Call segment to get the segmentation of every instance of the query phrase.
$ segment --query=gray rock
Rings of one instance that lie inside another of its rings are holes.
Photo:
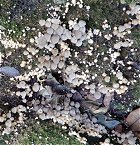
[[[19,71],[13,67],[7,66],[2,66],[4,67],[0,67],[0,73],[1,73],[8,76],[13,77],[20,75]]]

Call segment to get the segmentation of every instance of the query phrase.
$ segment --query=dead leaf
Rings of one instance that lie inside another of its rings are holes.
[[[116,120],[108,120],[107,122],[106,117],[106,116],[102,114],[98,114],[95,116],[97,119],[97,123],[101,124],[110,129],[112,129],[116,127],[116,126],[120,124],[120,122]]]
[[[111,93],[107,94],[106,94],[104,98],[103,102],[106,107],[109,107],[110,103],[111,102],[113,98],[113,94],[109,94]]]
[[[93,94],[89,93],[88,93],[86,97],[88,99],[92,101],[96,101],[97,100],[94,96]]]
[[[140,132],[134,132],[135,136],[137,136],[140,140]]]
[[[118,125],[114,128],[115,132],[122,133],[123,129],[121,124]]]
[[[123,141],[123,145],[131,145],[128,143],[128,139],[127,138]]]
[[[127,123],[130,127],[132,131],[140,131],[140,108],[137,109],[133,111],[127,116],[126,121]]]
[[[98,105],[93,103],[94,102],[88,101],[82,101],[81,104],[81,110],[82,108],[83,112],[88,111],[89,111],[89,110],[93,112],[94,111],[100,108],[99,107]]]
[[[99,109],[93,110],[91,111],[96,114],[99,113],[105,114],[108,110],[108,108],[106,107],[100,107]]]

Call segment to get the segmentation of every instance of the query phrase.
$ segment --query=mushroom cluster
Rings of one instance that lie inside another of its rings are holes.
[[[110,106],[113,97],[110,95],[115,93],[114,92],[121,96],[127,91],[130,85],[135,83],[136,74],[134,71],[134,75],[131,80],[125,73],[124,67],[131,70],[133,63],[129,63],[125,66],[126,62],[129,57],[128,55],[122,60],[123,51],[127,49],[133,54],[135,50],[132,47],[134,43],[127,35],[131,33],[132,29],[140,25],[140,5],[130,5],[130,10],[123,9],[130,17],[129,21],[119,26],[111,26],[107,20],[104,21],[100,29],[94,28],[88,28],[85,21],[77,18],[74,20],[70,18],[67,22],[63,21],[66,17],[70,6],[77,6],[81,9],[85,8],[89,12],[90,6],[85,6],[82,0],[73,0],[70,2],[66,2],[64,6],[63,5],[54,7],[49,4],[48,5],[48,19],[43,19],[39,20],[39,26],[42,30],[38,29],[38,36],[34,36],[29,39],[30,45],[22,44],[7,38],[2,38],[2,26],[0,26],[0,41],[6,50],[10,48],[11,51],[5,54],[7,58],[14,52],[21,49],[23,52],[23,57],[20,56],[20,62],[19,67],[25,72],[19,76],[10,78],[11,84],[15,84],[15,91],[6,90],[21,100],[22,104],[16,106],[9,109],[9,112],[0,112],[0,123],[4,123],[0,129],[3,129],[2,134],[8,134],[12,131],[16,131],[15,126],[18,125],[23,124],[26,119],[25,113],[35,112],[36,119],[47,120],[51,120],[55,123],[59,123],[65,128],[69,127],[69,135],[76,135],[81,142],[86,143],[86,138],[83,138],[78,134],[86,132],[90,136],[95,136],[101,138],[101,134],[108,134],[107,126],[103,123],[109,123],[104,118],[104,116],[97,116],[106,113]],[[124,133],[122,134],[112,130],[112,137],[117,137],[118,143],[134,145],[136,141],[136,137],[134,137],[132,132]],[[102,141],[100,144],[104,144],[109,145],[111,141],[107,138],[104,143]],[[61,8],[65,8],[65,11],[60,18],[59,13],[62,12]],[[0,58],[4,57],[4,53],[0,53]],[[74,127],[77,132],[76,133],[73,129]],[[26,27],[29,31],[31,28]],[[113,44],[109,43],[113,40]],[[58,76],[54,76],[56,72]],[[0,60],[1,65],[3,61]],[[35,31],[37,29],[31,29]]]
[[[45,30],[44,34],[39,33],[39,35],[36,39],[37,46],[41,49],[44,47],[45,48],[49,50],[50,50],[55,47],[55,45],[67,40],[69,40],[77,46],[81,46],[83,41],[86,40],[86,32],[85,34],[86,27],[85,29],[86,22],[82,20],[81,19],[78,23],[75,21],[70,20],[68,23],[69,23],[69,29],[66,28],[65,24],[61,24],[62,22],[58,19],[48,19],[46,20],[40,20],[39,23],[41,27],[45,27],[46,30]]]

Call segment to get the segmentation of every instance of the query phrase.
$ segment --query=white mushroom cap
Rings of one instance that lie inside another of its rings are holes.
[[[122,44],[123,47],[127,47],[131,44],[127,41],[126,41],[122,43]]]
[[[134,19],[133,21],[132,19],[132,24],[134,25],[138,25],[139,24],[139,20],[138,19]]]
[[[47,33],[51,35],[51,33],[52,35],[54,31],[53,28],[48,28],[47,31]]]
[[[114,48],[117,49],[119,49],[121,47],[121,43],[116,43],[115,45],[114,43]]]
[[[78,70],[79,70],[77,66],[78,65],[71,65],[71,69],[76,72]]]
[[[101,93],[100,92],[96,92],[95,91],[94,96],[96,99],[100,99],[101,97]]]
[[[76,108],[79,108],[80,107],[80,103],[78,102],[76,102],[75,105]]]
[[[51,63],[51,69],[54,70],[57,68],[57,64],[53,63]]]
[[[85,27],[80,27],[79,31],[82,31],[80,32],[85,33],[86,29]]]
[[[114,52],[113,56],[115,57],[113,58],[118,58],[116,57],[120,56],[120,52]]]
[[[38,92],[40,87],[38,83],[34,83],[33,87],[32,88],[34,92]]]
[[[75,30],[79,30],[80,28],[81,27],[77,24],[75,24],[73,28]]]
[[[45,61],[45,57],[42,56],[38,58],[38,60],[41,64],[42,63]]]
[[[81,32],[77,30],[76,30],[73,32],[75,37],[78,39],[80,39],[82,35],[82,32]]]
[[[6,127],[11,127],[12,125],[12,123],[10,119],[6,121],[5,124]]]
[[[48,60],[46,61],[50,60],[50,56],[48,55],[47,54],[44,58],[46,59],[44,60]]]
[[[71,40],[72,43],[76,44],[77,42],[77,41],[76,37],[72,37]]]
[[[10,134],[11,130],[10,127],[7,127],[3,130],[2,135],[6,134]]]
[[[127,23],[124,24],[124,25],[126,29],[130,29],[131,28],[131,24]]]
[[[78,24],[79,24],[80,27],[84,27],[86,24],[86,22],[82,20],[80,20]]]
[[[111,77],[107,76],[104,78],[105,82],[108,82],[106,83],[110,82],[110,78]]]
[[[24,105],[19,105],[18,108],[18,112],[25,112],[26,111],[26,107],[22,106]]]
[[[44,26],[46,22],[45,20],[39,20],[39,24],[40,26]]]
[[[99,91],[104,94],[107,94],[108,90],[108,88],[104,86],[105,87],[100,88]]]
[[[73,20],[69,20],[68,24],[71,25],[75,24]]]
[[[53,44],[57,44],[59,41],[60,37],[57,35],[52,35],[51,40],[52,45]]]
[[[113,84],[113,88],[118,89],[119,88],[119,84],[118,83],[114,83],[116,84]]]
[[[34,55],[38,52],[37,51],[35,48],[31,47],[27,49],[29,50],[28,51],[33,55]]]
[[[58,54],[58,49],[52,49],[52,51],[51,51],[54,57],[55,56]]]
[[[64,66],[64,62],[62,61],[60,61],[58,65],[58,66],[61,70]]]
[[[63,35],[60,36],[63,41],[67,40],[67,36],[63,34]]]
[[[30,38],[30,43],[34,43],[34,38]]]
[[[70,51],[68,50],[67,49],[64,53],[64,57],[67,58],[70,56]]]
[[[25,98],[26,94],[26,91],[22,91],[24,92],[20,92],[20,95],[23,97],[21,98]]]
[[[6,119],[2,116],[0,116],[0,122],[4,122],[5,120]]]
[[[51,27],[51,22],[50,21],[46,21],[45,26],[47,27]]]
[[[25,88],[26,83],[24,82],[26,81],[21,81],[18,85],[17,83],[17,88]]]
[[[122,72],[117,72],[116,77],[121,80],[123,79],[123,75]]]
[[[125,26],[119,26],[118,28],[119,32],[121,32],[125,31]]]
[[[82,34],[82,38],[81,36],[80,41],[82,41],[86,40],[87,36],[85,33],[83,36]]]
[[[113,34],[116,35],[119,33],[118,30],[113,30]]]
[[[92,119],[93,123],[97,123],[97,120],[94,116]]]
[[[58,24],[52,24],[51,27],[55,30],[57,30],[59,26]]]
[[[78,86],[79,82],[77,78],[76,78],[72,80],[72,84],[76,86],[77,84]]]
[[[44,35],[44,36],[48,43],[49,41],[50,43],[51,34],[47,33],[45,34]]]
[[[71,116],[75,116],[76,114],[75,110],[73,108],[71,111],[70,109],[70,114]]]
[[[67,38],[67,39],[71,39],[71,31],[66,30],[65,33],[65,34]]]
[[[136,15],[136,17],[139,21],[140,20],[140,13]]]
[[[91,89],[95,89],[95,87],[96,87],[94,83],[90,84],[89,88]]]
[[[123,77],[122,82],[126,84],[128,83],[128,80],[125,78],[124,79]]]
[[[60,60],[60,57],[59,56],[55,56],[53,59],[53,62],[56,64],[58,64]]]
[[[21,94],[20,90],[19,92],[18,90],[16,93],[17,96],[20,96]]]
[[[45,107],[43,107],[43,112],[47,113],[49,108]]]
[[[56,29],[56,33],[59,35],[63,35],[62,34],[64,30],[65,29],[61,26],[60,26]]]
[[[76,44],[76,46],[80,47],[82,45],[82,41],[78,40]]]
[[[75,79],[76,76],[75,73],[70,73],[69,77],[71,80]]]
[[[74,80],[70,77],[68,77],[67,80],[67,82],[72,83],[72,80]]]
[[[37,46],[40,48],[43,48],[47,43],[46,39],[45,39],[44,35],[39,37],[36,39]]]
[[[60,20],[58,19],[51,19],[51,22],[54,24],[60,24]]]
[[[16,113],[17,111],[17,107],[13,107],[11,110],[12,113]]]
[[[51,64],[50,65],[50,61],[46,61],[42,64],[48,69],[49,69]]]
[[[90,89],[90,93],[93,94],[95,94],[95,89]]]
[[[81,118],[79,114],[76,114],[75,119],[79,121],[80,119],[81,121]]]
[[[43,112],[43,110],[41,108],[37,110],[37,114],[42,114]]]
[[[42,120],[45,120],[46,118],[45,114],[44,113],[40,113],[42,114],[39,114],[39,118]]]

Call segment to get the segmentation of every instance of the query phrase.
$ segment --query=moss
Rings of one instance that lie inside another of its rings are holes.
[[[2,135],[4,136],[0,136],[0,145],[8,145],[7,142],[9,142],[11,137],[10,135]]]
[[[126,0],[124,1],[128,4],[135,3],[139,2],[139,0]]]
[[[140,107],[140,79],[135,85],[135,86],[132,93],[133,93],[134,97],[135,95],[135,101],[136,99],[135,104]]]
[[[42,4],[43,3],[38,3],[35,5],[33,6],[35,7],[34,9],[30,11],[31,10],[22,10],[22,4],[17,0],[14,1],[14,2],[10,0],[3,0],[1,1],[0,12],[0,25],[4,26],[6,29],[5,31],[6,35],[13,39],[13,40],[17,41],[22,41],[27,39],[27,41],[29,36],[31,38],[31,34],[33,35],[31,32],[31,31],[32,30],[28,31],[25,30],[26,37],[28,34],[28,36],[27,38],[22,36],[23,35],[23,31],[21,31],[25,29],[25,26],[31,28],[38,28],[38,20],[41,19],[47,19],[48,17],[48,15],[46,11],[46,5],[50,2],[47,0]],[[34,35],[34,37],[36,33],[34,31]],[[9,34],[9,30],[11,31]],[[23,7],[24,9],[24,6]]]
[[[43,145],[47,144],[56,145],[83,145],[74,137],[69,137],[67,131],[62,129],[60,126],[49,123],[51,122],[42,121],[39,125],[37,122],[33,121],[34,122],[30,122],[30,127],[29,127],[26,129],[22,130],[22,134],[18,139],[20,145],[32,145],[30,144],[39,145]]]
[[[21,14],[20,16],[23,16],[23,19],[21,20],[18,15],[9,19],[9,13],[6,13],[11,11],[11,7],[13,4],[11,0],[1,0],[0,13],[0,25],[3,25],[6,29],[6,34],[14,40],[23,41],[27,44],[29,44],[29,39],[34,36],[38,33],[38,28],[40,29],[38,22],[39,19],[47,19],[48,16],[46,10],[46,4],[51,1],[45,0],[43,5],[41,2],[34,11],[28,15],[26,12]],[[65,21],[67,22],[68,20],[77,18],[85,20],[88,28],[97,28],[102,29],[101,27],[104,20],[107,19],[111,27],[118,26],[124,23],[124,21],[127,21],[128,19],[127,15],[121,10],[124,5],[120,4],[120,0],[82,0],[92,8],[89,12],[90,17],[87,16],[84,8],[79,10],[78,5],[76,8],[70,7],[70,10],[67,15]],[[58,145],[80,145],[80,143],[73,137],[68,136],[68,131],[64,130],[59,126],[50,124],[46,122],[41,122],[41,124],[36,124],[38,123],[33,121],[28,124],[28,128],[22,130],[17,141],[21,145],[30,145],[33,143],[36,145],[43,145],[47,144]],[[7,65],[15,66],[20,68],[19,66],[22,60],[26,60],[23,54],[23,48],[21,51],[19,48],[19,51],[17,50],[3,62]],[[137,48],[137,51],[133,57],[134,60],[140,62],[140,37],[139,28],[134,28],[131,33],[130,38],[134,40],[134,45],[133,47]],[[108,48],[108,45],[102,46],[104,39],[97,43],[101,44],[99,48],[94,51],[92,57],[86,56],[85,59],[83,53],[80,48],[78,51],[82,54],[78,58],[84,59],[87,61],[93,61],[96,59],[97,53],[102,53],[103,51],[108,58],[107,52]],[[103,62],[102,56],[99,60],[98,64],[102,66],[101,70],[97,69],[99,68],[92,67],[90,72],[91,74],[96,73],[100,76],[104,71],[112,69],[112,66],[110,66],[110,62]],[[138,82],[133,89],[133,95],[135,96],[133,100],[131,100],[131,104],[135,106],[140,104],[133,102],[134,99],[139,101],[140,97],[140,82]],[[114,108],[115,109],[121,112],[126,112],[130,104],[126,101],[121,104],[119,100]],[[1,92],[5,93],[2,88],[9,89],[12,85],[5,76],[0,90]],[[21,37],[23,33],[22,30],[25,29],[25,25],[32,28],[36,28],[36,31],[28,30],[30,31],[25,31],[27,37]],[[114,75],[111,75],[111,83],[106,83],[107,87],[118,81]],[[0,145],[6,145],[5,140],[9,140],[9,137],[0,137]],[[122,58],[124,59],[127,55],[129,50],[124,51],[126,52],[122,52]],[[6,53],[11,50],[5,49],[0,45],[2,52],[6,51]],[[81,65],[82,72],[86,70],[85,65]],[[128,3],[132,3],[136,0],[124,0]],[[128,70],[123,70],[124,72],[128,72],[131,77],[134,74],[129,73]],[[8,29],[15,31],[13,32],[9,34]],[[31,63],[36,65],[36,61],[33,57],[34,61]],[[73,59],[76,59],[73,54],[72,61],[77,61]],[[109,43],[114,43],[112,39]],[[40,56],[44,53],[40,51]],[[127,100],[127,96],[122,97]],[[26,71],[21,69],[20,71],[22,72]],[[79,49],[76,46],[75,49]],[[85,50],[88,48],[82,48]],[[96,43],[94,47],[96,48]],[[97,79],[102,79],[101,77]],[[10,95],[9,93],[5,95]]]
[[[103,21],[107,19],[110,25],[113,27],[113,26],[122,24],[124,20],[126,20],[128,18],[124,13],[121,8],[122,8],[122,5],[121,5],[119,0],[111,0],[113,1],[108,0],[104,1],[105,0],[84,0],[85,3],[91,7],[90,12],[89,11],[90,17],[88,23],[88,27],[89,25],[92,29],[92,27],[101,28]]]

